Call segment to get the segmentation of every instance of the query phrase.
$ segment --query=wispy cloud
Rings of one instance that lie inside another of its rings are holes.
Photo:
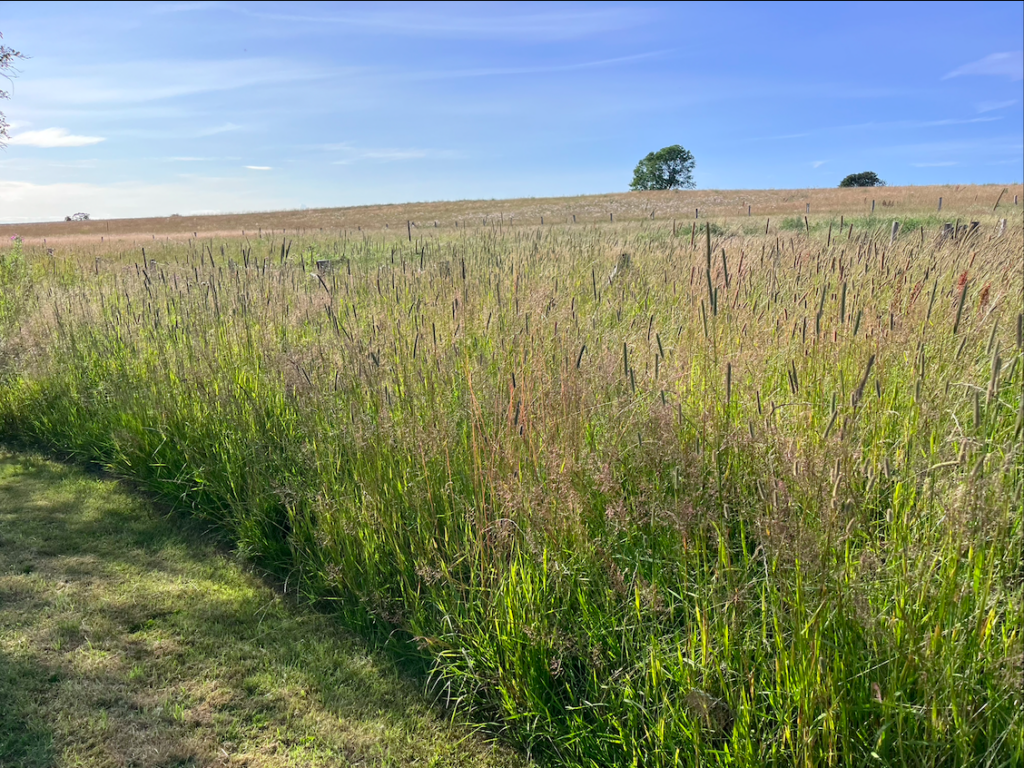
[[[662,57],[672,51],[668,49],[625,56],[565,64],[558,64],[518,67],[485,67],[451,70],[427,70],[411,72],[402,79],[419,80],[435,80],[503,76],[550,74],[608,67]]]
[[[184,13],[215,9],[223,5],[221,2],[200,2],[160,3],[150,8],[150,13],[157,15],[162,14],[167,14]]]
[[[808,132],[752,138],[747,141],[767,141],[797,139],[828,132],[853,131],[896,128],[913,129],[994,122],[1004,119],[998,115],[989,117],[953,118],[921,121],[907,120],[879,122],[872,122],[844,125],[827,126]]]
[[[994,102],[989,101],[976,104],[976,112],[983,113],[999,110],[1015,105],[1017,101],[1017,99]]]
[[[340,159],[333,161],[333,165],[349,165],[359,161],[367,161],[389,162],[428,159],[457,159],[465,157],[463,153],[453,150],[449,150],[425,148],[359,148],[346,143],[322,145],[320,148],[327,151],[338,152],[343,155]]]
[[[243,167],[250,170],[263,171],[267,171],[272,170],[272,166],[264,166],[246,165]]]
[[[149,103],[162,100],[259,86],[263,87],[344,76],[355,71],[342,69],[329,70],[314,66],[305,66],[269,56],[225,60],[167,60],[157,59],[80,66],[74,70],[75,75],[64,77],[37,77],[32,82],[31,99],[49,107],[64,107]]]
[[[237,125],[233,123],[228,122],[221,125],[199,130],[195,135],[198,137],[205,137],[238,130],[241,130],[242,126]]]
[[[923,168],[938,167],[946,167],[958,165],[957,161],[937,161],[935,162],[929,162],[911,163],[913,167]]]
[[[747,140],[751,141],[763,141],[786,140],[808,137],[812,134],[808,132],[798,133],[772,136],[754,137]]]
[[[27,146],[43,148],[74,147],[89,146],[105,141],[104,137],[73,135],[65,128],[48,128],[40,130],[23,132],[10,137],[8,143],[13,146]]]
[[[922,122],[918,124],[911,124],[907,127],[934,127],[950,125],[956,125],[980,123],[991,122],[1003,119],[998,117],[985,117],[961,119],[946,119]]]
[[[994,122],[1003,119],[997,115],[989,117],[959,118],[951,118],[932,120],[907,120],[860,123],[833,127],[825,130],[853,130],[898,128],[913,129]]]
[[[432,8],[422,11],[414,7],[321,14],[268,13],[258,9],[232,5],[229,9],[238,13],[272,21],[336,26],[350,29],[358,34],[372,33],[413,37],[433,37],[473,39],[511,39],[544,42],[591,37],[596,35],[620,33],[623,29],[645,25],[655,17],[656,12],[642,7],[608,6],[601,8],[569,8],[533,13],[504,13],[491,15],[479,13],[479,8]]]
[[[955,141],[925,142],[900,144],[873,148],[874,152],[890,154],[906,155],[911,152],[928,157],[957,154],[962,155],[968,154],[972,156],[1002,154],[1019,154],[1024,148],[1024,144],[1018,136],[1002,136],[982,139],[970,139]]]
[[[0,167],[19,173],[30,173],[45,169],[91,170],[99,167],[99,161],[95,159],[71,159],[57,160],[41,159],[37,157],[23,156],[21,157],[12,157],[0,159]],[[48,157],[55,157],[54,154]]]
[[[1019,51],[1015,52],[1003,52],[991,54],[977,61],[966,64],[946,74],[942,79],[947,79],[967,75],[981,75],[1007,77],[1014,81],[1024,79],[1024,52]]]
[[[827,163],[827,161],[823,160],[819,160],[811,162],[812,168],[818,168]]]

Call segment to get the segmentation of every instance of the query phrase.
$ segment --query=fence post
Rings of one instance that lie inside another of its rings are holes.
[[[890,245],[894,244],[896,240],[900,225],[898,221],[893,221],[892,224],[891,234]]]
[[[875,209],[875,200],[872,200],[871,205],[871,213],[873,213]]]
[[[938,199],[938,212],[941,212],[942,208],[943,197],[942,199],[941,195]]]

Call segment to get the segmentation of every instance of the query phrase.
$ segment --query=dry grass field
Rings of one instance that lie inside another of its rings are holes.
[[[143,244],[154,237],[180,241],[190,238],[229,238],[262,233],[343,233],[348,230],[407,237],[407,222],[413,222],[417,236],[430,228],[444,229],[541,225],[555,226],[648,220],[673,221],[689,228],[696,216],[714,221],[742,219],[748,216],[764,225],[764,218],[801,217],[809,210],[814,219],[830,215],[863,216],[870,213],[872,199],[879,219],[936,212],[940,196],[946,217],[974,217],[992,213],[998,199],[1002,210],[1014,210],[1013,197],[1024,198],[1022,185],[950,185],[946,186],[787,190],[633,192],[563,198],[538,198],[420,203],[237,214],[0,225],[0,238],[19,234],[27,244],[41,244],[45,238],[49,246],[96,244],[110,240]]]
[[[217,526],[236,548],[366,637],[420,666],[432,695],[551,766],[1018,766],[1024,764],[1024,448],[1024,223],[1018,186],[626,194],[564,199],[442,203],[243,215],[7,227],[0,241],[0,435],[128,475],[163,501]]]

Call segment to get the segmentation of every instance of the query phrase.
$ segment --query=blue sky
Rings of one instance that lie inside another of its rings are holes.
[[[196,2],[137,4],[0,2],[0,28],[6,44],[29,54],[1,109],[12,125],[10,146],[0,152],[0,222],[46,220],[80,210],[104,217],[226,212],[432,200],[569,195],[627,190],[636,161],[650,151],[678,142],[695,154],[699,189],[834,187],[845,174],[872,169],[891,184],[1018,182],[1024,177],[1024,3],[864,4],[573,3],[515,4],[224,3]]]

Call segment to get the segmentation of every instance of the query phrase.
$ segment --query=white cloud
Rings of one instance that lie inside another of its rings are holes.
[[[261,166],[247,165],[243,167],[250,170],[267,171],[272,170],[272,167],[268,166]]]
[[[966,75],[983,75],[1008,77],[1014,81],[1024,79],[1024,51],[994,53],[979,60],[962,66],[946,74],[942,79],[946,79]]]
[[[825,164],[828,161],[821,160],[817,160],[819,161],[813,161],[812,164],[811,164],[813,168],[818,168]]]
[[[105,141],[105,137],[81,136],[72,134],[65,128],[48,128],[40,130],[23,132],[10,137],[8,143],[13,146],[28,146],[44,148],[67,147],[77,147],[93,145]]]
[[[976,112],[983,113],[1006,108],[1016,104],[1018,100],[1011,100],[996,102],[983,102],[976,104]]]

